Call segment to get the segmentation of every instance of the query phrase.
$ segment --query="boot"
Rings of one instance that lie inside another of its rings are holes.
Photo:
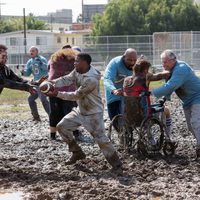
[[[75,161],[81,160],[86,158],[86,157],[85,153],[81,150],[74,152],[72,152],[72,156],[66,161],[66,165],[71,165],[75,163],[77,162]]]
[[[200,160],[200,149],[196,149],[196,156],[195,160]]]
[[[52,140],[56,140],[56,132],[51,132],[50,135],[50,139]]]
[[[68,143],[69,148],[69,152],[72,152],[72,156],[66,161],[66,164],[69,165],[76,163],[77,160],[85,159],[86,156],[80,147],[76,142],[77,141],[73,140]]]
[[[108,158],[107,159],[107,160],[112,167],[111,172],[117,174],[117,175],[121,175],[123,174],[122,163],[119,158],[116,152],[114,152],[112,156]]]

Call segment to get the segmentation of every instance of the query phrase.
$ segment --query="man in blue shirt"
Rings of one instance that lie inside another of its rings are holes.
[[[114,116],[118,115],[123,113],[123,97],[119,95],[120,91],[116,89],[118,89],[123,87],[123,81],[125,77],[133,75],[132,74],[132,68],[134,65],[137,59],[137,53],[135,49],[130,48],[125,51],[124,55],[113,58],[109,63],[105,71],[104,80],[104,84],[106,101],[107,105],[108,113],[110,120],[112,120]]]
[[[48,65],[46,58],[40,55],[38,55],[39,51],[37,47],[33,46],[29,50],[31,58],[28,61],[22,73],[23,76],[30,76],[32,73],[33,77],[33,80],[34,82],[40,80],[42,77],[47,76],[48,76],[48,69],[47,65]],[[35,100],[39,97],[46,112],[49,116],[50,111],[50,107],[49,102],[44,94],[43,95],[37,86],[36,88],[38,93],[32,94],[28,97],[28,100],[32,115],[33,115],[33,120],[36,121],[41,121],[40,118],[38,111],[36,102]]]
[[[176,56],[172,50],[166,50],[161,54],[161,58],[164,69],[171,72],[171,78],[162,86],[156,89],[152,89],[152,94],[159,98],[159,97],[164,96],[169,96],[174,92],[174,90],[177,95],[182,101],[184,111],[188,126],[189,130],[193,133],[197,141],[196,150],[196,158],[200,158],[200,122],[199,124],[200,118],[200,79],[196,76],[194,72],[188,64],[182,61],[177,60]]]

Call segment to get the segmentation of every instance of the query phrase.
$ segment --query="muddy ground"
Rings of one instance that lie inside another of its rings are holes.
[[[23,199],[34,200],[65,200],[70,199],[85,200],[89,199],[100,200],[108,199],[115,200],[152,199],[156,200],[161,199],[189,199],[196,200],[200,199],[200,162],[193,159],[195,155],[195,140],[191,133],[188,133],[183,112],[179,101],[175,99],[173,105],[171,102],[173,121],[173,139],[177,140],[179,145],[174,156],[156,155],[150,158],[139,157],[136,152],[131,155],[121,152],[119,154],[124,164],[124,174],[118,176],[110,172],[110,167],[106,162],[98,147],[94,142],[90,135],[81,128],[83,135],[83,140],[80,144],[87,155],[86,159],[71,166],[66,166],[66,161],[70,155],[67,150],[67,146],[62,142],[60,137],[55,141],[49,140],[48,120],[44,112],[41,123],[33,123],[30,116],[25,119],[20,119],[20,113],[13,119],[1,117],[0,124],[0,191],[19,191],[23,192]]]

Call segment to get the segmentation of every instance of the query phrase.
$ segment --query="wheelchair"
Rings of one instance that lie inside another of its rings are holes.
[[[146,102],[146,109],[144,106],[144,101],[146,101],[146,96],[151,94],[147,92],[142,92],[139,97],[124,96],[124,114],[120,114],[114,117],[111,122],[109,128],[108,132],[108,136],[113,142],[113,132],[115,131],[118,137],[116,143],[118,143],[120,149],[127,150],[129,152],[136,147],[138,153],[147,156],[154,154],[157,152],[163,151],[164,155],[172,155],[176,152],[174,146],[170,143],[166,141],[165,132],[165,122],[166,120],[164,112],[166,98],[164,97],[160,99],[157,103],[149,105]]]

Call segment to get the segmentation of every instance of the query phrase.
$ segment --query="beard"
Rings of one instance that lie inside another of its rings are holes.
[[[132,67],[134,66],[130,65],[125,65],[127,69],[132,71]]]

